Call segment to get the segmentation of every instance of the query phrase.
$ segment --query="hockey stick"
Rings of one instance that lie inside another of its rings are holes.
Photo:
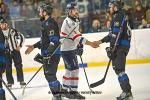
[[[104,76],[102,79],[92,84],[90,84],[90,87],[93,88],[98,86],[104,83],[107,75],[108,71],[111,61],[111,59],[110,59],[107,66]]]
[[[89,86],[92,88],[96,87],[104,83],[106,78],[107,73],[111,62],[111,59],[110,59],[107,67],[103,78],[97,82],[94,83]],[[121,34],[123,25],[126,19],[125,15],[124,17],[120,27],[120,30],[115,41],[115,43],[112,49],[111,55],[115,50],[119,39],[119,38]]]
[[[18,100],[17,99],[10,89],[9,88],[3,79],[0,77],[0,79],[9,92],[14,99],[14,100]]]
[[[72,30],[63,40],[57,47],[50,56],[49,59],[51,59],[51,58],[60,47],[61,45],[65,40],[66,39],[69,37],[72,32],[76,29],[79,24],[77,26],[72,29]],[[25,90],[27,86],[36,75],[42,68],[44,66],[42,65],[38,70],[33,76],[32,78],[31,76],[31,78],[28,82],[23,89],[22,94],[23,96],[25,92]]]
[[[95,93],[90,87],[89,81],[87,75],[85,68],[83,67],[84,72],[88,86],[90,90],[94,95]],[[84,65],[83,60],[80,54],[80,58],[82,65],[83,63]]]
[[[107,66],[104,76],[102,79],[92,84],[90,84],[90,87],[93,88],[98,86],[104,83],[107,75],[108,71],[111,61],[111,59],[110,59]],[[112,53],[115,51],[117,44],[119,38],[121,33],[119,31],[119,34],[118,34],[114,45],[112,49]]]
[[[44,66],[42,65],[38,70],[30,79],[27,83],[23,88],[22,95],[24,95],[25,91],[25,90],[27,86],[38,73],[42,68]]]

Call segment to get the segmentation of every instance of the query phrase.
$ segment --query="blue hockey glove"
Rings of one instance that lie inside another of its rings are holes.
[[[80,56],[83,54],[83,44],[79,44],[77,45],[76,54]]]

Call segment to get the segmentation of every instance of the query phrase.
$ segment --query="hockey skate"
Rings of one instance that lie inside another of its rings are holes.
[[[56,95],[58,96],[54,96],[53,95],[52,100],[62,100],[62,99],[61,95]]]
[[[133,97],[132,92],[122,92],[118,98],[117,96],[117,100],[133,100]]]
[[[21,88],[23,88],[26,84],[23,80],[21,83],[20,81]]]
[[[64,97],[68,97],[69,92],[68,91],[67,89],[62,89],[61,92],[61,96]]]
[[[76,91],[70,91],[66,96],[66,98],[73,99],[85,99],[85,97],[80,94]]]
[[[12,85],[14,84],[11,83],[9,83],[7,84],[8,88],[12,89]]]

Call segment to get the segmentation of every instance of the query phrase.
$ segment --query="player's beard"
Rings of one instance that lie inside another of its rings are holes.
[[[77,14],[76,12],[75,17],[78,18],[79,16],[78,12]]]
[[[40,21],[44,21],[45,19],[44,15],[43,17],[42,15],[40,18]]]

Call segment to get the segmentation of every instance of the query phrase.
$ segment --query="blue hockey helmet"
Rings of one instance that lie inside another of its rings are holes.
[[[66,8],[67,14],[70,10],[78,8],[77,5],[77,3],[75,2],[71,2],[67,4]]]

